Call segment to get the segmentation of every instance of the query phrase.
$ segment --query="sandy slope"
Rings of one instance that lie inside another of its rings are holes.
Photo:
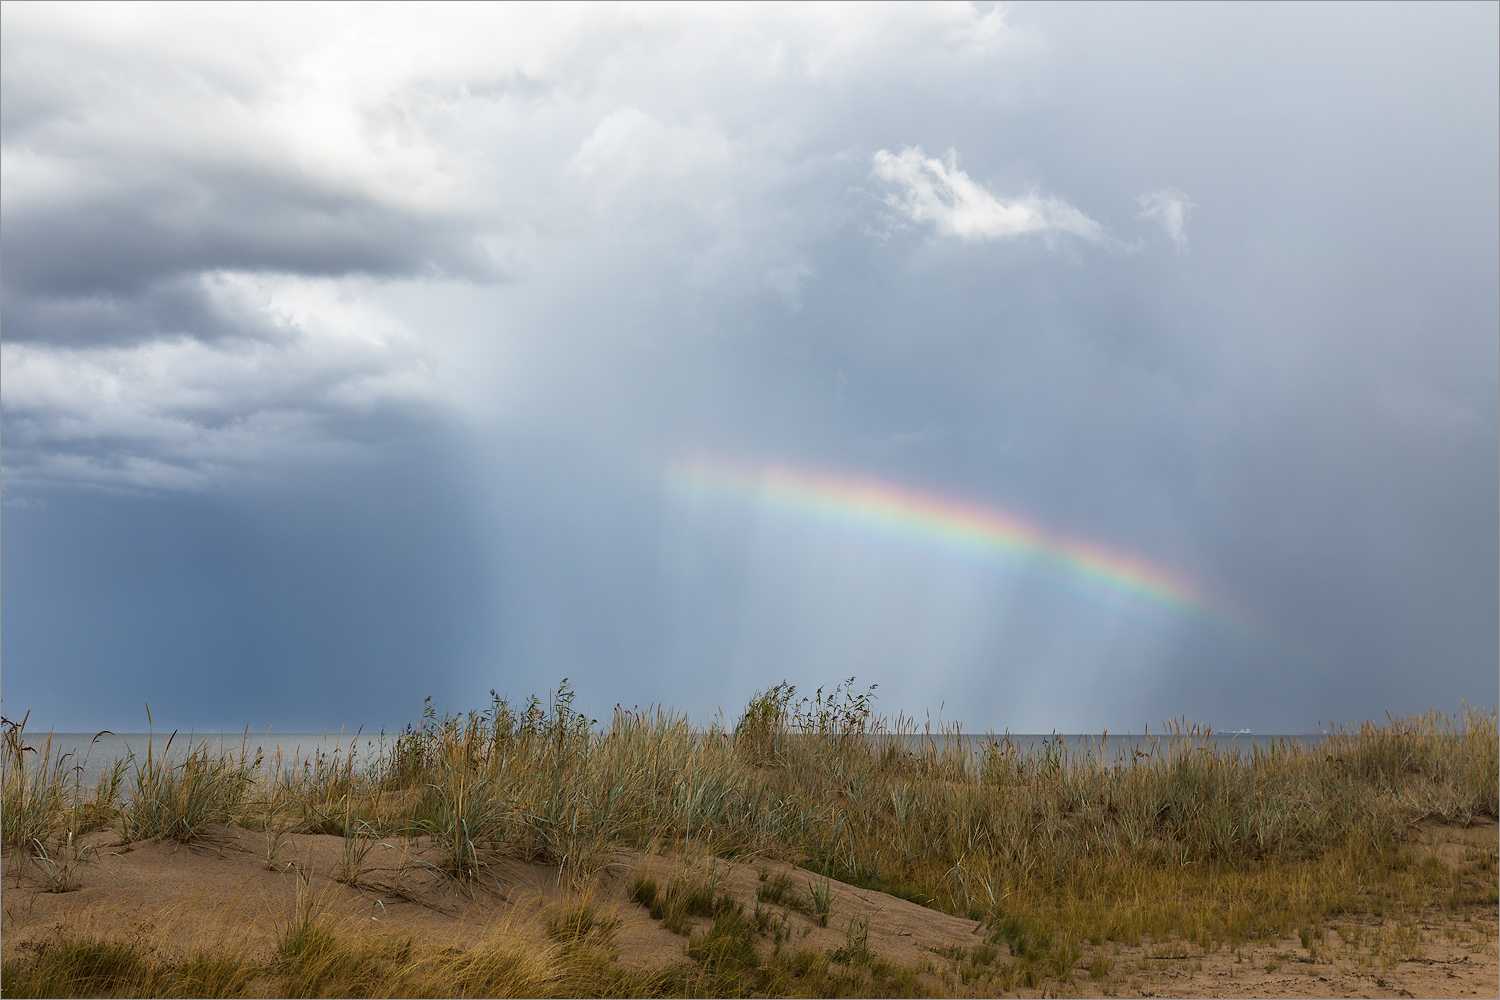
[[[224,827],[202,844],[120,843],[114,834],[92,834],[97,859],[81,871],[82,888],[66,893],[49,893],[34,862],[19,879],[8,857],[3,892],[3,951],[8,955],[62,926],[110,936],[141,936],[167,953],[232,942],[268,954],[278,926],[285,926],[301,906],[312,903],[345,928],[392,932],[443,947],[468,948],[501,935],[511,940],[545,942],[544,915],[577,899],[580,888],[559,883],[556,869],[514,861],[496,862],[487,887],[468,889],[412,863],[402,872],[401,841],[371,848],[358,887],[335,882],[345,846],[342,837],[290,835],[270,860],[265,834]],[[1298,939],[1204,952],[1177,943],[1087,946],[1071,985],[1048,982],[1046,988],[1083,995],[1210,996],[1496,996],[1497,992],[1496,914],[1433,915],[1423,923],[1349,919],[1307,948]],[[828,925],[783,908],[789,946],[831,951],[845,944],[850,921],[867,920],[870,952],[892,961],[928,965],[954,989],[965,990],[946,954],[983,943],[978,924],[887,895],[834,882]],[[646,871],[663,884],[688,861],[660,856],[617,855],[616,863],[580,891],[621,922],[614,939],[621,963],[644,968],[684,961],[684,937],[665,929],[626,894],[636,876]],[[722,874],[721,886],[752,909],[761,880],[783,874],[800,889],[814,877],[777,860],[713,861]],[[1496,837],[1496,824],[1487,823],[1462,831],[1428,831],[1449,854]],[[408,862],[432,847],[416,843],[407,854]],[[1109,961],[1107,973],[1094,964],[1097,957]],[[970,989],[998,989],[976,981]]]
[[[482,885],[465,887],[413,864],[397,889],[401,841],[375,845],[358,888],[336,882],[345,843],[339,836],[289,835],[273,861],[268,861],[266,835],[227,827],[202,844],[144,843],[120,845],[115,835],[93,835],[97,859],[82,871],[82,888],[68,893],[47,893],[34,865],[18,885],[13,874],[4,882],[4,948],[7,953],[62,926],[109,935],[137,933],[149,926],[152,939],[183,950],[222,940],[241,941],[269,953],[277,925],[284,926],[301,904],[312,901],[348,928],[389,929],[432,944],[469,948],[497,933],[544,941],[544,913],[586,895],[600,910],[621,920],[614,938],[622,963],[646,968],[684,960],[684,937],[668,930],[628,898],[629,886],[643,872],[665,885],[686,859],[621,855],[587,887],[560,883],[556,868],[503,859],[493,863]],[[855,917],[867,920],[871,952],[900,963],[929,962],[937,949],[982,944],[978,924],[887,895],[834,882],[827,927],[799,912],[773,908],[787,919],[790,946],[832,950],[846,944],[846,929]],[[761,879],[783,873],[802,889],[815,877],[782,862],[761,858],[750,862],[711,862],[722,873],[720,886],[752,909]],[[414,856],[431,855],[431,845],[417,844]],[[694,917],[695,927],[705,930],[712,921]]]

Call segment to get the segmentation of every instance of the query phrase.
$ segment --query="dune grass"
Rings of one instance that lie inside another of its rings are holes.
[[[666,850],[724,857],[773,856],[807,868],[806,884],[765,885],[761,897],[827,917],[829,878],[885,892],[984,922],[989,938],[969,959],[1007,989],[1101,972],[1079,962],[1084,943],[1182,940],[1203,947],[1269,939],[1353,913],[1383,915],[1497,905],[1497,870],[1493,851],[1451,866],[1420,855],[1409,834],[1422,821],[1464,824],[1497,814],[1497,722],[1494,708],[1397,718],[1337,730],[1317,745],[1287,741],[1246,754],[1206,743],[1207,731],[1182,721],[1110,760],[1102,746],[1067,747],[1059,740],[1026,752],[1007,736],[963,744],[957,727],[930,729],[873,712],[873,694],[843,686],[802,699],[784,683],[755,697],[734,728],[698,728],[672,710],[617,711],[606,727],[589,724],[565,683],[552,698],[514,706],[497,696],[486,710],[440,717],[432,708],[367,760],[319,756],[268,761],[195,747],[134,762],[125,788],[82,789],[42,746],[28,753],[24,725],[10,725],[4,757],[4,841],[17,856],[55,848],[82,823],[113,817],[126,838],[194,838],[211,822],[346,837],[346,881],[355,884],[373,838],[427,835],[441,846],[441,868],[455,879],[483,883],[494,860],[505,855],[555,865],[568,877],[584,882],[621,850]],[[764,948],[765,923],[728,904],[642,881],[637,900],[665,921],[701,911],[714,920],[713,941],[686,944],[701,980],[609,980],[608,962],[580,980],[578,948],[545,979],[525,979],[521,992],[660,993],[911,992],[910,972],[871,964],[854,926],[833,967]],[[40,953],[5,963],[5,990],[63,961]],[[127,991],[168,994],[186,973],[152,967]],[[857,966],[863,979],[816,984],[806,977]],[[482,973],[455,971],[485,990],[500,989]]]
[[[419,946],[401,936],[341,934],[321,927],[282,942],[273,956],[263,957],[234,951],[194,952],[181,959],[166,958],[136,942],[61,935],[48,940],[24,959],[6,960],[3,973],[5,993],[12,996],[225,997],[295,996],[378,997],[738,997],[761,996],[888,997],[939,995],[935,983],[924,983],[917,971],[869,958],[837,963],[803,948],[763,959],[755,952],[745,916],[726,910],[710,931],[687,946],[695,962],[651,972],[620,967],[596,946],[574,943],[539,947],[532,942],[490,941],[464,951]]]

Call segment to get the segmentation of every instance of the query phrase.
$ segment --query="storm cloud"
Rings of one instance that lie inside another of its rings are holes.
[[[4,6],[0,53],[5,705],[63,728],[130,726],[138,702],[189,726],[402,724],[426,693],[463,708],[492,688],[519,696],[572,678],[588,708],[665,700],[700,716],[778,681],[879,683],[884,709],[943,710],[976,728],[1122,730],[1184,713],[1223,727],[1302,731],[1323,722],[1495,700],[1500,649],[1500,289],[1500,107],[1493,7],[1016,7],[956,3],[864,8]],[[1191,580],[1212,614],[1160,607],[1026,559],[961,552],[768,502],[683,489],[671,471],[692,456],[819,471],[1001,512]]]

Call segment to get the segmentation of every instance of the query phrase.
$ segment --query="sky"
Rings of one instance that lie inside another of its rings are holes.
[[[785,680],[807,693],[853,676],[881,711],[1012,732],[1137,732],[1171,718],[1272,733],[1498,700],[1500,678],[1500,7],[1494,4],[670,6],[6,5],[0,11],[0,675],[4,715],[68,731],[163,729],[398,728],[433,703],[456,712],[573,684],[587,713],[655,703],[731,724],[751,694]]]

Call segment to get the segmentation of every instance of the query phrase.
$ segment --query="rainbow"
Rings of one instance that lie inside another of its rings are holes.
[[[756,466],[693,458],[670,467],[670,480],[686,489],[727,494],[798,513],[821,515],[852,527],[958,547],[964,551],[1040,562],[1074,576],[1172,610],[1224,620],[1232,617],[1212,606],[1199,586],[1184,575],[1085,539],[1061,536],[1007,511],[924,493],[880,481],[774,465]]]

